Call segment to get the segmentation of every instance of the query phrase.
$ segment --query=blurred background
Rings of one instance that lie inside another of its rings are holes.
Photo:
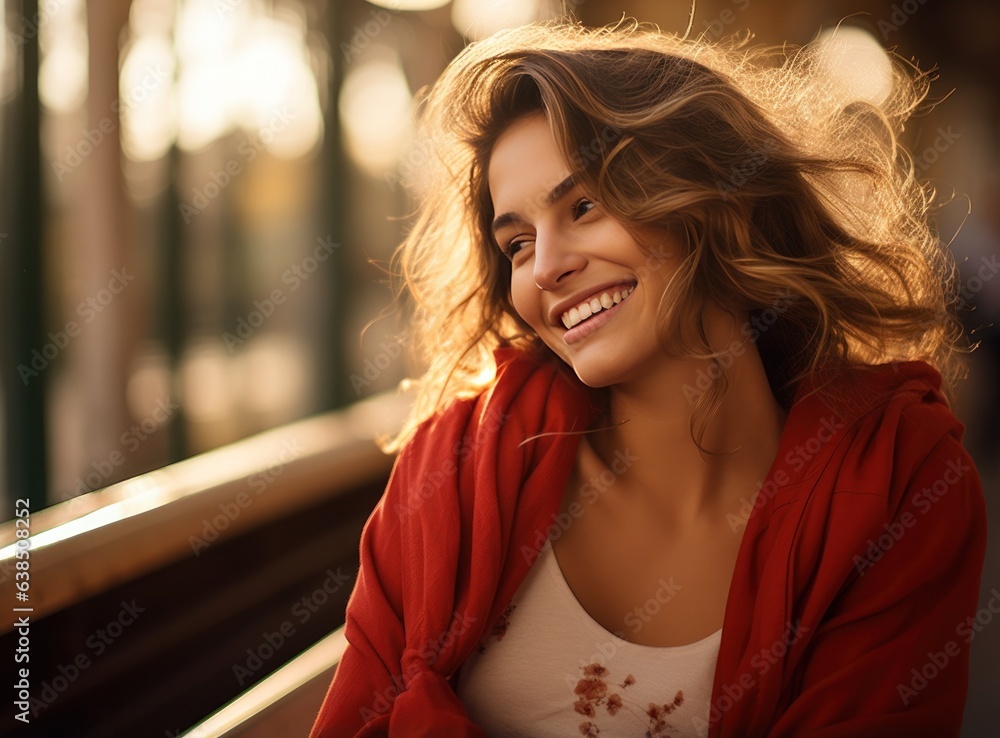
[[[14,499],[29,500],[34,540],[32,585],[38,601],[34,684],[51,689],[36,717],[51,735],[177,735],[256,685],[339,626],[356,571],[357,534],[382,489],[388,466],[369,443],[373,434],[392,431],[402,409],[391,390],[415,368],[407,361],[407,329],[393,309],[385,268],[413,206],[403,182],[420,170],[425,153],[413,145],[413,96],[436,78],[464,44],[494,31],[570,11],[587,25],[604,25],[627,15],[682,34],[688,22],[689,4],[648,0],[124,0],[1,0],[0,5],[0,329],[0,468],[4,520],[15,516]],[[806,43],[842,24],[854,30],[829,63],[847,84],[870,90],[871,55],[887,48],[940,76],[931,89],[938,106],[907,124],[906,140],[921,175],[935,182],[944,202],[934,221],[960,264],[966,329],[979,341],[956,407],[995,518],[1000,430],[998,385],[1000,290],[1000,91],[997,86],[1000,7],[985,0],[826,0],[807,4],[760,0],[699,1],[692,29],[712,39],[749,29],[761,44]],[[981,599],[986,612],[977,628],[965,736],[993,735],[1000,718],[1000,629],[989,625],[1000,607],[1000,548],[992,535]],[[328,662],[290,691],[264,695],[244,731],[263,715],[316,710],[316,685],[329,681]],[[176,610],[201,587],[216,603],[182,627]],[[138,705],[111,718],[98,698],[124,694]],[[89,636],[115,621],[122,638],[97,651]],[[7,523],[2,581],[10,588],[15,524]],[[267,659],[256,646],[288,622],[293,626]],[[126,607],[139,592],[149,604],[141,617]],[[222,735],[223,728],[198,727],[193,735]],[[239,593],[220,585],[244,577]]]

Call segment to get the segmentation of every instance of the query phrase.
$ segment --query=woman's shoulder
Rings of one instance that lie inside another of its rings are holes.
[[[908,433],[937,438],[947,434],[954,435],[960,442],[964,434],[964,426],[954,414],[942,389],[942,376],[936,368],[924,361],[915,360],[880,364],[851,364],[823,367],[799,384],[795,393],[795,403],[811,414],[822,413],[836,417],[838,424],[847,428],[867,426],[872,430],[884,434],[891,432]]]
[[[838,448],[831,453],[837,468],[835,491],[886,497],[891,509],[915,482],[928,474],[944,476],[950,468],[973,469],[972,460],[963,445],[965,426],[955,415],[941,389],[941,376],[937,369],[922,360],[874,365],[856,365],[843,367],[828,376],[821,396],[808,396],[801,401],[812,408],[810,417],[817,418],[826,413],[836,419]]]
[[[904,396],[908,393],[930,393],[941,396],[942,376],[936,368],[921,359],[873,364],[852,363],[823,365],[799,383],[794,394],[796,402],[813,395],[824,396],[838,401],[844,411],[849,412],[853,409],[859,415],[877,408],[893,398]]]
[[[966,466],[972,462],[962,445],[965,427],[953,412],[941,389],[941,375],[933,366],[920,360],[876,365],[852,365],[822,370],[800,384],[786,423],[786,470],[793,483],[785,495],[788,500],[804,494],[811,499],[824,491],[831,495],[845,493],[882,499],[885,506],[892,508],[921,469],[946,466],[943,456],[959,460]]]
[[[965,537],[979,541],[983,532],[985,504],[981,481],[972,459],[962,444],[964,425],[957,419],[940,390],[941,376],[934,367],[920,360],[902,363],[851,367],[839,372],[828,388],[840,401],[807,393],[798,401],[810,412],[799,414],[801,429],[825,427],[827,435],[818,435],[820,449],[794,483],[776,497],[775,507],[792,502],[778,518],[797,528],[817,531],[816,540],[826,542],[810,553],[842,574],[857,565],[865,572],[869,561],[866,551],[890,531],[907,531],[908,545],[940,548],[942,540]],[[814,437],[789,439],[789,448],[803,448],[807,456]],[[842,400],[844,393],[853,393],[850,403]]]

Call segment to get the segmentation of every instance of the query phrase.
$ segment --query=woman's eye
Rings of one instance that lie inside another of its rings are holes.
[[[580,218],[595,207],[596,204],[586,198],[581,198],[574,203],[573,208],[573,213],[574,219]]]
[[[525,246],[532,242],[529,240],[522,240],[518,241],[514,241],[508,244],[504,252],[508,259],[513,260],[516,254]]]

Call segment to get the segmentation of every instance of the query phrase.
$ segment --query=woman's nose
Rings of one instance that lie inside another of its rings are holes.
[[[572,241],[561,234],[536,232],[534,251],[534,280],[539,289],[548,290],[556,289],[572,274],[582,269],[586,262],[586,257]]]

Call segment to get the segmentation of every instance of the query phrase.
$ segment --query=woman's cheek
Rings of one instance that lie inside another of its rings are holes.
[[[511,302],[520,317],[534,329],[537,334],[539,325],[538,320],[538,296],[539,290],[532,284],[525,284],[525,277],[516,273],[512,277],[510,295]],[[528,281],[530,282],[530,275]]]

